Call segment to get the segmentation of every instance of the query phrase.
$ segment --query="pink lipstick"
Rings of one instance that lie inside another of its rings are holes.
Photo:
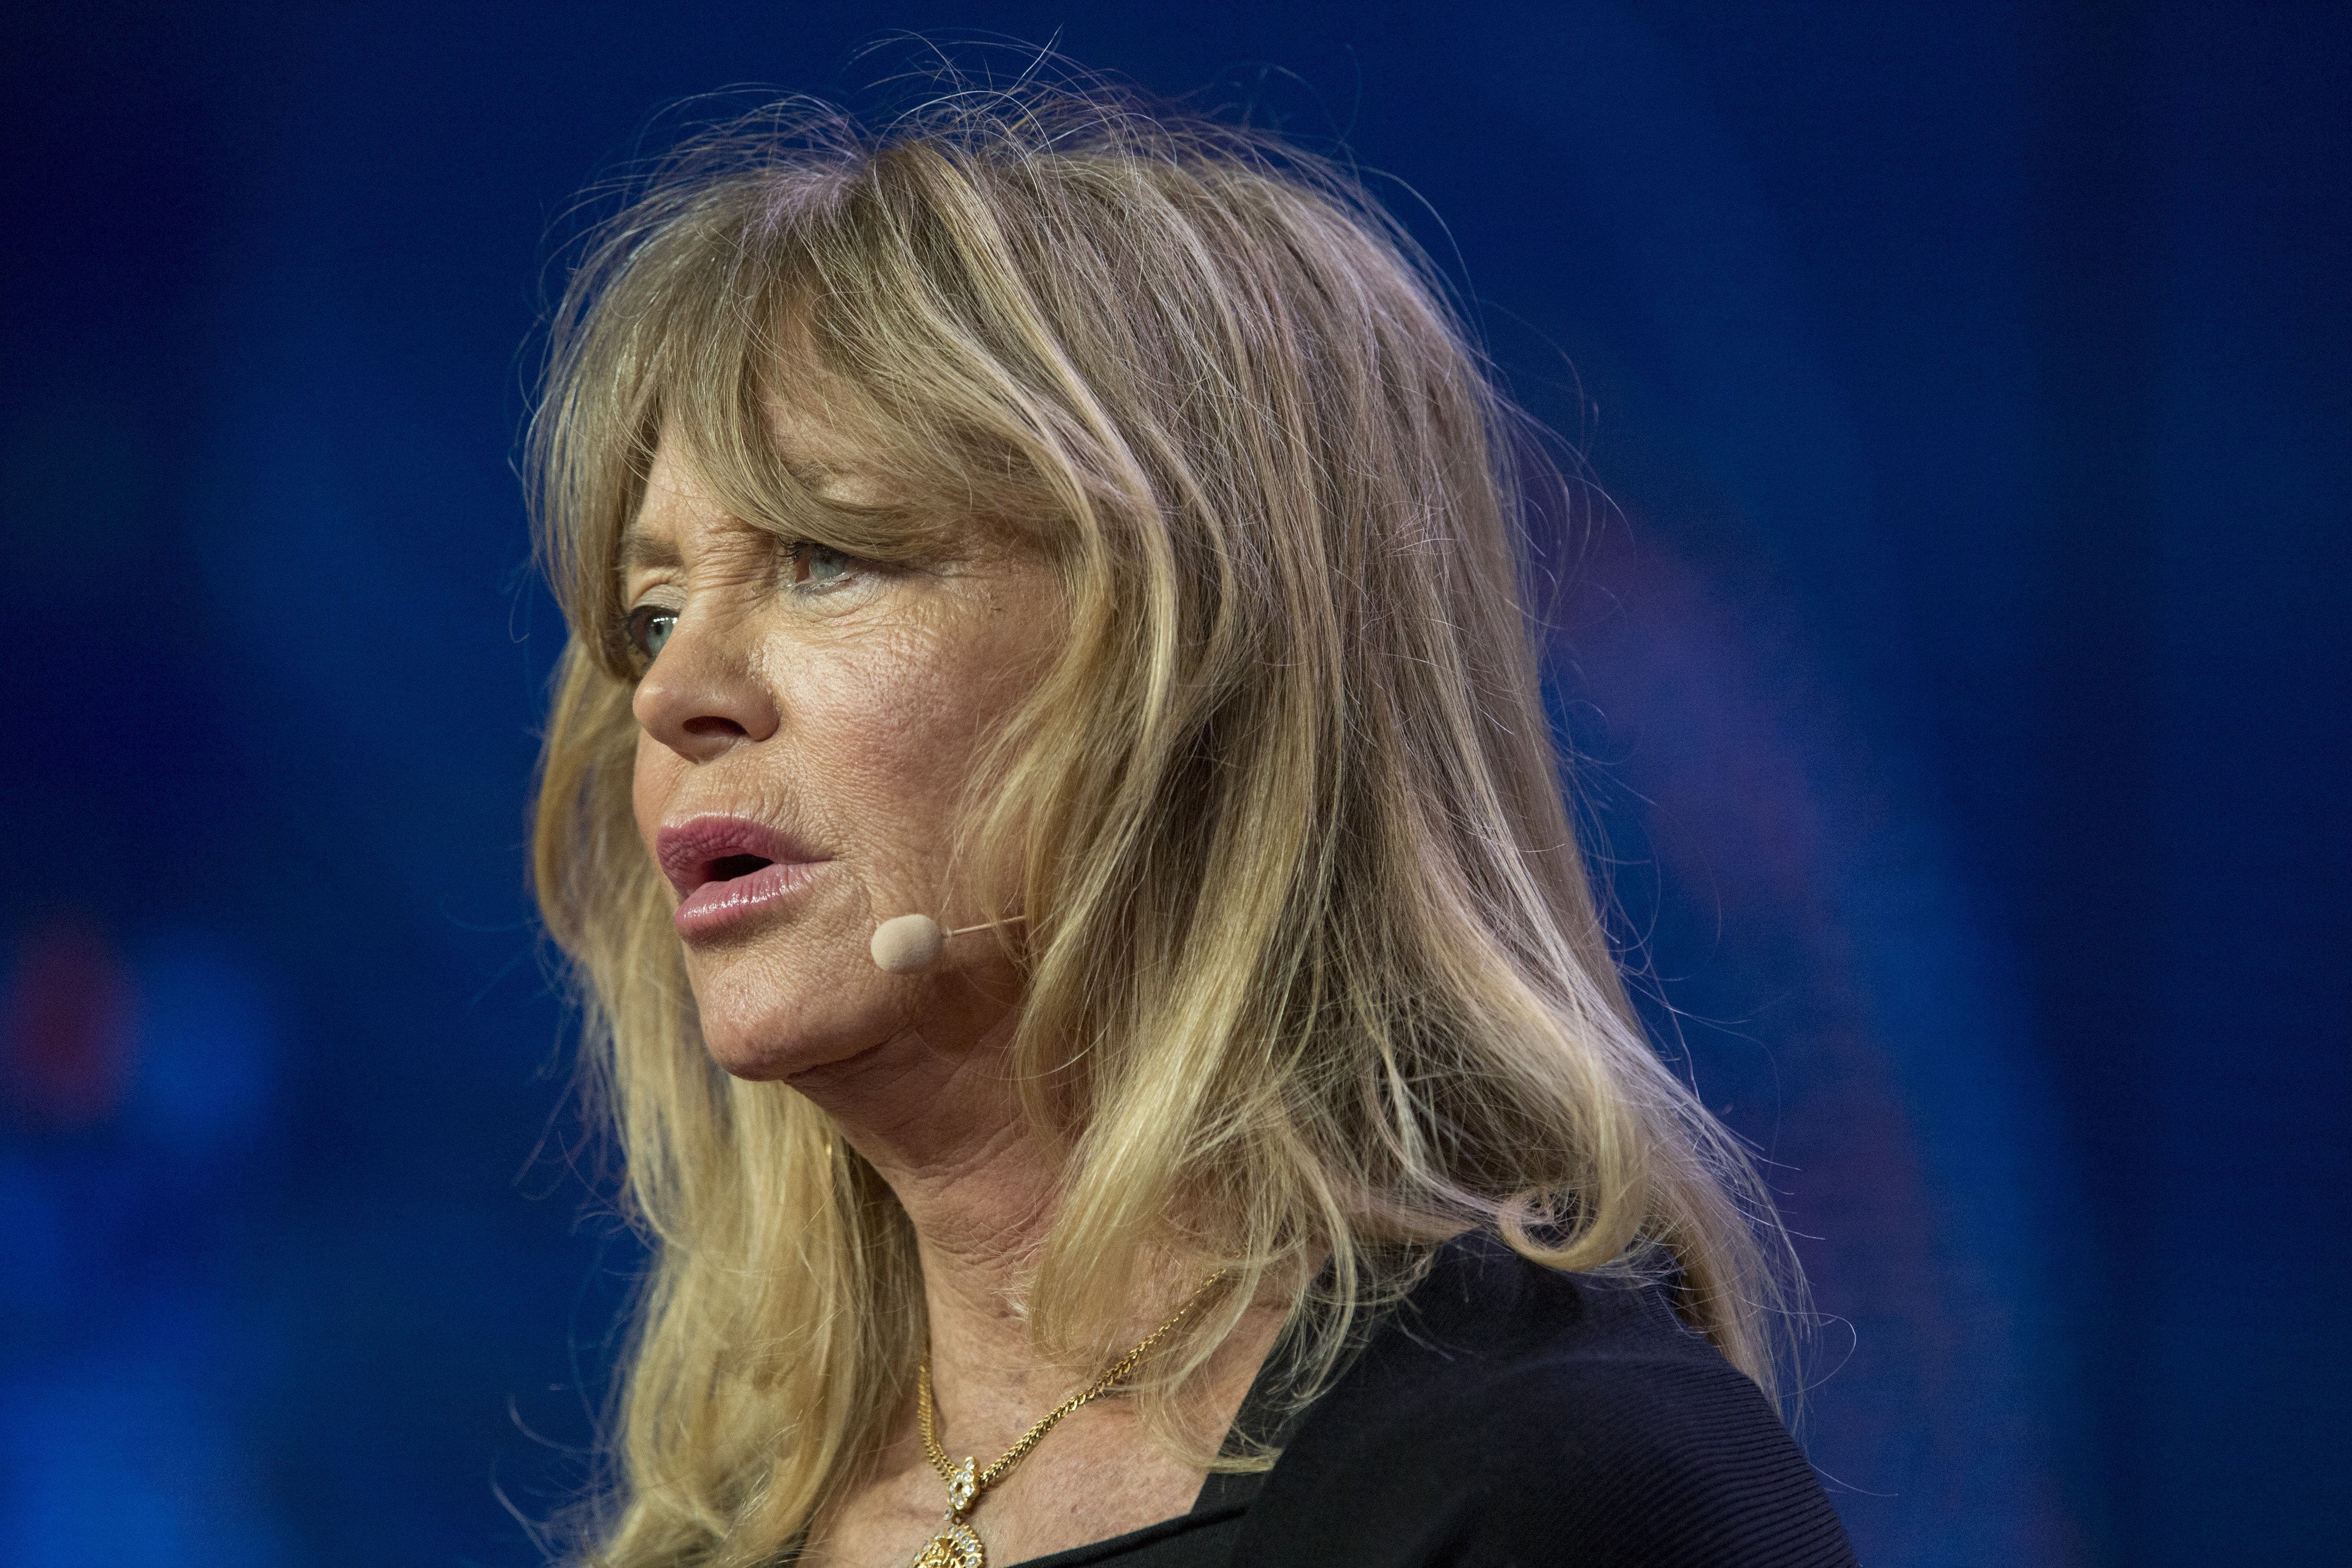
[[[673,921],[681,936],[688,940],[713,936],[776,908],[808,882],[826,858],[776,828],[740,817],[701,816],[660,831],[656,844],[656,862],[681,898]]]

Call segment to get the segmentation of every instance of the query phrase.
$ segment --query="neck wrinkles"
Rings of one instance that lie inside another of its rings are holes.
[[[913,1225],[923,1277],[933,1379],[944,1428],[954,1442],[976,1448],[1003,1426],[1015,1434],[1066,1394],[1071,1371],[1042,1363],[1031,1346],[1024,1311],[1024,1290],[1055,1210],[1055,1185],[1049,1160],[1024,1117],[1005,1061],[1014,1021],[1007,1016],[968,1045],[947,1050],[909,1031],[849,1061],[796,1076],[792,1084],[831,1114],[845,1138],[888,1184]]]

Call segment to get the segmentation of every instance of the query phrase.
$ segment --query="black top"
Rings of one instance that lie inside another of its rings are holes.
[[[1757,1387],[1679,1321],[1655,1286],[1557,1272],[1524,1260],[1491,1236],[1465,1236],[1442,1248],[1426,1277],[1290,1432],[1270,1473],[1211,1476],[1189,1514],[1023,1564],[1019,1568],[1298,1568],[1328,1563],[1360,1568],[1851,1568],[1853,1552],[1811,1469]],[[1262,1404],[1263,1385],[1245,1401],[1238,1427]]]

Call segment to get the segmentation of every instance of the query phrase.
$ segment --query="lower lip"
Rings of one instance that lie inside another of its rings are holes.
[[[705,883],[682,900],[674,917],[675,928],[686,939],[711,936],[774,911],[807,884],[824,862],[773,862],[742,877]]]

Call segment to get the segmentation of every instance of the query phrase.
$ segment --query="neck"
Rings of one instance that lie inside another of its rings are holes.
[[[999,1450],[1066,1396],[1085,1370],[1048,1364],[1032,1344],[1024,1312],[1026,1286],[1057,1207],[1053,1166],[1026,1120],[1005,1061],[1014,1020],[1008,1016],[963,1046],[944,1047],[909,1030],[847,1061],[797,1076],[791,1082],[833,1117],[842,1134],[889,1185],[914,1228],[928,1312],[929,1358],[942,1425],[961,1450],[976,1451],[1002,1437]],[[1149,1312],[1156,1299],[1136,1303],[1138,1315]]]

